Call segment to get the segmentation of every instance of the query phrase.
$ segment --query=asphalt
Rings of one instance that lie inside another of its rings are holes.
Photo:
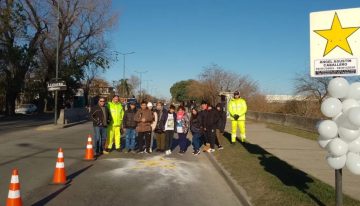
[[[183,157],[175,153],[166,157],[162,154],[131,154],[119,153],[115,151],[108,155],[104,155],[95,161],[88,162],[83,160],[87,134],[92,132],[92,123],[86,123],[67,128],[60,128],[49,126],[44,126],[1,134],[0,139],[0,202],[5,202],[12,168],[19,168],[20,172],[21,193],[25,205],[141,205],[147,204],[158,205],[200,205],[213,206],[224,205],[242,205],[230,185],[205,154],[194,157],[189,150]],[[58,146],[64,148],[66,171],[70,180],[69,184],[62,186],[50,185],[55,165]]]
[[[262,123],[256,123],[252,122],[247,124],[247,140],[248,142],[259,146],[280,159],[310,175],[334,187],[335,183],[335,171],[327,164],[326,160],[327,152],[318,145],[317,141],[310,140],[293,135],[272,130],[266,127],[266,125]],[[343,192],[355,199],[360,200],[360,177],[351,173],[345,168],[343,170]]]
[[[6,116],[0,117],[0,133],[2,134],[14,131],[14,129],[18,130],[22,130],[31,128],[31,127],[50,124],[54,121],[54,117],[53,114],[45,113],[47,114],[42,114],[24,115]]]

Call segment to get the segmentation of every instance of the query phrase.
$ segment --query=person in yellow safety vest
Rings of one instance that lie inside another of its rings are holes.
[[[235,90],[234,94],[234,98],[231,99],[228,104],[228,110],[230,114],[230,117],[232,125],[231,138],[231,142],[234,143],[236,142],[237,128],[238,126],[240,130],[240,134],[241,142],[245,142],[246,137],[245,128],[245,115],[247,111],[247,106],[246,101],[242,98],[240,98],[240,92]]]
[[[124,115],[123,105],[119,102],[119,96],[115,95],[112,100],[112,102],[109,102],[107,106],[108,106],[110,113],[111,121],[108,127],[108,131],[107,148],[104,152],[104,154],[108,154],[110,151],[112,147],[114,142],[115,142],[115,149],[119,152],[121,152],[120,144],[121,132],[120,132]]]

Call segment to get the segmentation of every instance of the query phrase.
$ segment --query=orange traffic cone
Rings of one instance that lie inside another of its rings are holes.
[[[66,184],[67,182],[65,169],[64,158],[63,152],[62,148],[59,148],[58,151],[58,156],[57,160],[54,174],[53,179],[53,184]]]
[[[92,138],[91,135],[88,135],[88,137],[86,149],[85,156],[84,160],[94,160],[95,158],[94,159],[94,154],[92,142]]]
[[[6,206],[22,206],[22,202],[20,194],[20,185],[19,181],[18,170],[13,168],[11,180],[9,187],[9,191]]]

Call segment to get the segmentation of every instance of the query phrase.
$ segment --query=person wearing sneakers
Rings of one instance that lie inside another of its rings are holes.
[[[109,110],[105,105],[105,98],[101,97],[99,100],[97,105],[91,108],[91,113],[90,111],[92,122],[93,120],[94,134],[93,146],[95,153],[95,155],[98,156],[102,154],[105,148],[105,144],[107,136],[106,131],[107,126],[110,122],[110,115]]]
[[[125,112],[123,122],[124,131],[126,134],[126,138],[125,136],[126,141],[125,148],[127,149],[127,153],[128,152],[134,151],[135,147],[136,133],[135,128],[136,130],[137,123],[134,119],[134,117],[137,111],[135,102],[131,102],[129,105],[128,111],[127,109]]]
[[[245,127],[245,123],[246,117],[245,117],[247,110],[247,106],[246,101],[242,98],[240,98],[240,92],[235,90],[234,94],[234,98],[232,98],[229,102],[228,106],[228,110],[230,114],[231,124],[232,124],[231,139],[232,144],[236,142],[237,129],[239,126],[240,132],[241,143],[242,142],[244,142],[246,138]]]
[[[112,100],[113,101],[108,103],[109,112],[110,110],[111,121],[108,127],[108,131],[107,148],[104,152],[104,154],[108,154],[110,151],[113,145],[114,142],[115,144],[115,149],[119,152],[121,152],[120,145],[121,132],[120,131],[122,124],[124,113],[123,107],[121,103],[119,101],[119,96],[115,95]]]
[[[201,127],[198,112],[196,109],[197,108],[192,108],[191,111],[190,125],[190,129],[192,134],[192,140],[193,150],[194,150],[192,154],[197,155],[201,154],[200,153],[201,141],[201,137],[202,133],[201,132]]]
[[[148,109],[146,101],[142,101],[141,104],[141,109],[136,112],[134,119],[137,123],[136,131],[138,132],[138,144],[139,148],[138,149],[138,153],[143,153],[144,151],[144,145],[145,147],[145,153],[150,153],[150,147],[151,135],[152,129],[151,124],[154,120],[154,116],[151,110]]]
[[[216,106],[216,112],[217,112],[219,117],[218,126],[216,130],[216,145],[217,145],[219,150],[223,149],[222,143],[221,143],[223,138],[223,134],[225,129],[226,123],[226,112],[224,111],[221,103],[218,103]]]
[[[158,121],[158,117],[157,112],[153,110],[153,106],[152,102],[148,102],[147,105],[148,109],[152,112],[154,116],[154,120],[151,124],[152,129],[151,134],[150,149],[150,153],[152,152],[154,139],[155,133],[156,132],[154,132]]]
[[[179,137],[179,145],[180,149],[179,154],[182,155],[186,152],[187,148],[187,141],[188,143],[187,135],[189,128],[189,118],[186,112],[185,111],[185,107],[183,106],[179,106],[178,109],[176,116],[176,131]]]
[[[215,150],[216,132],[216,130],[218,126],[219,117],[218,113],[213,107],[209,105],[208,108],[204,122],[204,129],[207,140],[206,144],[211,146],[209,147],[211,148],[206,149],[205,152],[214,152]]]
[[[164,121],[165,125],[164,124],[165,132],[165,155],[170,155],[171,153],[172,142],[174,135],[176,124],[176,118],[175,107],[174,105],[170,105],[169,110],[166,116],[166,121]]]

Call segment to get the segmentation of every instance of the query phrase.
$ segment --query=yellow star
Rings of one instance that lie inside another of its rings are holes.
[[[336,12],[331,26],[331,29],[325,30],[315,30],[314,32],[326,39],[327,39],[327,44],[323,56],[325,56],[331,52],[331,51],[337,47],[341,48],[342,49],[346,52],[352,55],[352,51],[348,42],[347,39],[350,36],[360,28],[360,27],[353,27],[343,28],[337,14]]]

